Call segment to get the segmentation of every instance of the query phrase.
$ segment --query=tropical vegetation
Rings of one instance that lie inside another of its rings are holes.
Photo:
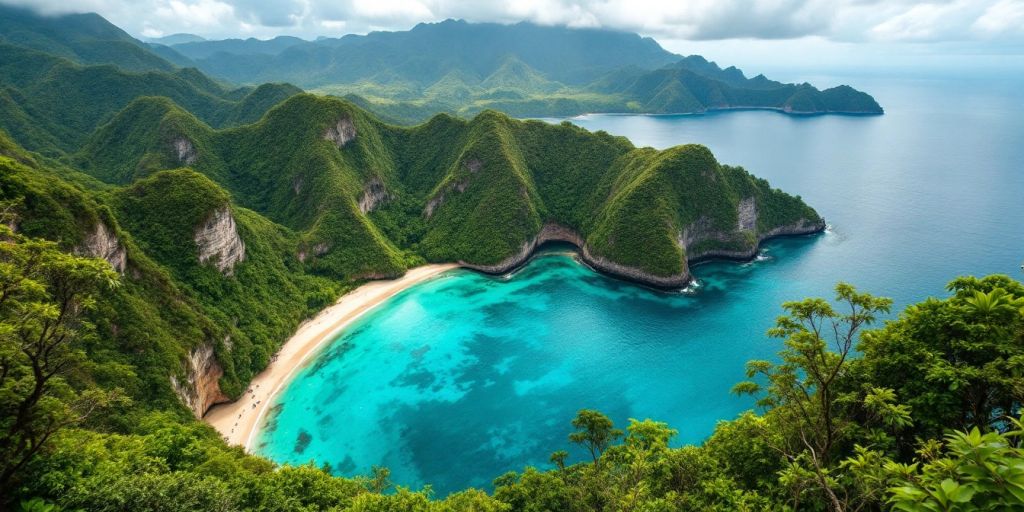
[[[1024,284],[1006,276],[960,277],[950,283],[947,294],[891,313],[891,302],[840,283],[834,301],[811,299],[788,303],[769,335],[780,344],[777,359],[751,362],[735,391],[757,397],[757,408],[720,424],[700,446],[679,446],[672,426],[647,418],[617,426],[598,410],[583,410],[566,421],[566,446],[553,446],[549,466],[497,475],[490,490],[469,489],[446,496],[393,486],[385,467],[364,475],[333,476],[328,466],[282,466],[229,445],[198,418],[211,402],[239,396],[299,323],[363,280],[396,275],[424,261],[457,261],[490,266],[515,256],[548,225],[573,231],[589,254],[653,276],[685,275],[688,261],[705,255],[747,255],[761,239],[797,226],[819,228],[823,221],[809,206],[739,168],[721,165],[706,147],[637,148],[623,138],[562,124],[518,120],[489,109],[469,120],[442,114],[412,128],[387,124],[350,101],[302,93],[290,85],[236,88],[179,65],[190,57],[136,41],[95,15],[43,19],[5,6],[0,21],[0,386],[0,510],[374,510],[447,511],[636,510],[1024,510],[1021,404],[1024,397]],[[676,69],[654,42],[626,37],[660,69],[645,70],[709,95],[740,94],[742,74],[693,59]],[[552,79],[530,71],[522,62],[504,60],[499,89],[525,76],[539,88]],[[645,88],[669,104],[694,105],[674,86]],[[812,107],[819,99],[814,92],[792,90]],[[632,77],[627,88],[657,83]],[[846,89],[829,93],[864,100]]]

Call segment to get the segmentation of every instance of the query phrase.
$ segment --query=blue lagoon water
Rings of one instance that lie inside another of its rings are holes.
[[[571,120],[584,127],[627,136],[639,146],[665,147],[690,141],[709,145],[721,162],[743,166],[780,188],[803,197],[829,221],[829,233],[767,243],[759,260],[748,264],[708,263],[694,269],[702,285],[692,294],[662,294],[597,275],[557,246],[508,279],[489,278],[469,271],[455,271],[401,293],[360,320],[309,362],[279,396],[257,441],[256,451],[281,462],[329,464],[337,475],[366,474],[374,464],[389,467],[396,483],[416,487],[431,483],[439,495],[468,486],[488,487],[494,476],[529,465],[546,466],[550,452],[568,448],[569,422],[579,408],[599,408],[623,426],[629,418],[665,420],[680,432],[676,443],[699,443],[717,423],[752,407],[751,400],[729,394],[748,359],[771,358],[780,346],[764,335],[786,300],[830,295],[835,282],[847,281],[873,293],[893,297],[897,306],[944,294],[944,284],[958,274],[1006,273],[1020,278],[1024,244],[1024,81],[999,80],[966,84],[934,79],[864,80],[853,84],[873,93],[888,112],[879,117],[790,117],[773,112],[753,111],[697,116],[587,116]]]

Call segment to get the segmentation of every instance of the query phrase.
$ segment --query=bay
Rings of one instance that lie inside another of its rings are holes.
[[[1020,278],[1024,254],[1024,81],[1013,77],[854,77],[856,87],[870,91],[886,109],[885,116],[788,116],[766,111],[741,111],[692,116],[588,115],[569,120],[586,128],[626,136],[639,146],[667,147],[683,143],[707,144],[721,162],[744,167],[787,192],[800,195],[826,218],[830,229],[822,235],[769,241],[756,262],[705,264],[694,268],[701,285],[693,294],[661,294],[599,275],[576,263],[566,247],[554,247],[506,280],[458,270],[403,292],[357,322],[300,371],[280,396],[257,440],[256,451],[280,462],[328,464],[336,474],[366,474],[374,464],[390,467],[395,483],[415,487],[430,483],[440,495],[469,486],[488,488],[493,477],[531,465],[547,467],[550,452],[568,448],[569,422],[579,408],[600,408],[623,427],[630,418],[664,420],[679,431],[675,444],[702,442],[718,422],[753,407],[752,400],[730,394],[747,360],[773,357],[780,344],[764,336],[785,301],[830,294],[839,280],[894,299],[897,307],[944,294],[944,285],[956,275],[1002,273]],[[815,77],[814,83],[846,82],[848,77]]]

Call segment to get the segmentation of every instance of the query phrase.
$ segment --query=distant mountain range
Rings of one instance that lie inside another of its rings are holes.
[[[308,41],[292,37],[256,40],[189,41],[168,46],[208,74],[235,83],[289,82],[310,89],[346,97],[397,122],[420,121],[439,111],[468,116],[487,108],[502,110],[519,117],[566,116],[589,112],[692,113],[738,108],[770,108],[793,114],[845,113],[878,115],[884,111],[872,97],[845,85],[821,91],[808,84],[783,84],[759,75],[749,79],[736,67],[723,68],[699,56],[683,57],[664,50],[655,40],[629,33],[606,30],[539,26],[528,23],[506,25],[449,20],[432,24],[420,24],[408,31],[374,33]]]
[[[883,110],[871,96],[845,85],[821,91],[809,84],[783,84],[759,75],[749,79],[736,67],[723,68],[699,56],[683,57],[664,50],[655,40],[630,33],[598,29],[574,29],[522,23],[509,25],[448,20],[440,23],[420,24],[408,31],[382,32],[309,41],[285,35],[268,40],[248,39],[207,40],[192,34],[176,34],[142,43],[94,13],[44,18],[24,9],[0,6],[0,43],[38,50],[82,64],[113,64],[127,71],[164,71],[193,67],[226,84],[260,84],[270,82],[288,82],[313,91],[346,98],[389,121],[402,124],[420,122],[439,112],[468,117],[486,109],[500,110],[517,117],[570,116],[590,112],[691,113],[740,108],[769,108],[792,114],[881,114]]]

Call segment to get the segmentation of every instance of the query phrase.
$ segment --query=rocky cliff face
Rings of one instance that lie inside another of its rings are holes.
[[[383,182],[377,177],[373,177],[364,187],[364,189],[359,199],[359,208],[362,213],[368,213],[374,210],[378,206],[390,200],[390,196]]]
[[[517,253],[494,265],[478,265],[460,261],[461,266],[490,274],[503,274],[515,269],[527,262],[537,248],[545,242],[567,242],[582,248],[585,245],[583,239],[573,230],[564,226],[549,223],[544,225],[538,235],[525,243]]]
[[[297,254],[297,258],[299,261],[304,263],[311,256],[321,256],[330,251],[330,245],[325,242],[318,242],[312,245],[303,244]]]
[[[92,232],[88,234],[82,244],[74,250],[78,254],[104,259],[118,272],[124,274],[127,262],[127,255],[125,249],[111,229],[102,221],[97,223]]]
[[[178,162],[186,166],[194,164],[198,158],[198,153],[193,144],[190,140],[184,137],[178,137],[171,142]]]
[[[757,224],[757,211],[755,199],[752,197],[741,199],[738,208],[738,225],[737,227],[739,231],[755,231]]]
[[[747,260],[756,256],[762,242],[774,237],[810,234],[825,230],[825,223],[823,219],[813,222],[806,219],[800,219],[796,222],[788,225],[778,226],[765,232],[757,232],[758,213],[755,199],[751,197],[741,200],[738,206],[738,216],[737,231],[732,233],[718,231],[713,229],[707,219],[703,218],[684,229],[680,235],[680,243],[686,252],[687,264],[714,258]],[[696,250],[695,245],[707,241],[714,241],[730,243],[744,247],[736,249],[712,249]]]
[[[356,135],[356,129],[351,119],[347,117],[343,117],[334,124],[328,127],[323,136],[324,139],[333,142],[338,148],[342,148],[349,142],[355,139]]]
[[[505,274],[526,263],[541,244],[553,241],[567,242],[579,247],[581,260],[597,271],[619,278],[660,289],[678,289],[686,286],[692,279],[688,264],[711,258],[747,260],[756,256],[760,243],[773,237],[816,233],[825,229],[824,220],[813,222],[803,218],[789,225],[779,226],[763,233],[757,233],[757,207],[754,198],[746,198],[738,204],[738,221],[735,231],[723,231],[714,229],[708,218],[702,217],[682,230],[677,240],[686,255],[682,273],[666,276],[653,275],[641,269],[621,264],[594,253],[579,233],[567,227],[555,224],[545,224],[538,235],[524,244],[517,253],[494,265],[478,265],[460,261],[459,265],[490,274]],[[708,240],[738,245],[744,248],[736,250],[712,249],[700,251],[690,249]]]
[[[224,206],[214,211],[207,221],[198,227],[195,232],[194,240],[198,248],[198,256],[200,263],[210,262],[222,273],[229,276],[233,274],[236,264],[245,259],[245,245],[238,234],[235,221],[228,206]]]
[[[184,381],[180,381],[175,375],[170,378],[172,387],[176,393],[197,418],[201,418],[212,405],[231,400],[220,390],[219,379],[223,374],[223,370],[215,357],[213,347],[210,343],[205,343],[190,352],[186,361],[186,373]]]

